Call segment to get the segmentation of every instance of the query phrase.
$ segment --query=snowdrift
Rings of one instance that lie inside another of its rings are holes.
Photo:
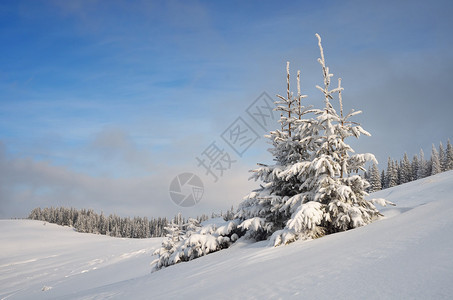
[[[37,221],[15,220],[0,220],[0,299],[31,299],[72,298],[83,299],[104,298],[147,299],[242,298],[265,299],[269,298],[340,299],[448,299],[453,295],[453,216],[453,171],[451,171],[375,193],[369,198],[384,198],[398,205],[380,210],[386,217],[367,226],[309,241],[301,241],[275,248],[267,246],[267,242],[253,243],[239,241],[229,248],[192,261],[175,265],[151,274],[149,264],[152,260],[151,253],[161,244],[161,239],[131,240],[77,233],[70,229]]]

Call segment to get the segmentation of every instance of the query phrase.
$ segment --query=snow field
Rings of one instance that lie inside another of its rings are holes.
[[[384,198],[398,205],[380,210],[386,218],[363,227],[309,241],[298,241],[287,246],[269,247],[268,242],[250,243],[242,239],[229,248],[186,263],[181,263],[150,274],[151,254],[163,239],[120,239],[96,235],[75,233],[72,229],[36,221],[18,220],[0,220],[0,299],[248,299],[450,299],[453,294],[453,200],[453,170],[375,193],[370,198]]]

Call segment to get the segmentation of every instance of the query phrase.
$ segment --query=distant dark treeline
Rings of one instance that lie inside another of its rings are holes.
[[[167,231],[165,230],[169,223],[182,224],[187,223],[180,213],[170,221],[166,218],[155,218],[151,219],[139,217],[130,218],[126,216],[122,218],[116,215],[105,216],[102,214],[97,214],[91,209],[85,209],[79,210],[72,208],[58,207],[56,208],[53,207],[49,208],[34,208],[27,219],[39,220],[60,225],[73,227],[77,232],[101,234],[115,237],[138,238],[162,237],[166,236]],[[195,218],[200,222],[207,220],[209,218],[206,214]]]

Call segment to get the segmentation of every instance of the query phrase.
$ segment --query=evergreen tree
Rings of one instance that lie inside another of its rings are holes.
[[[293,132],[288,126],[284,135],[277,131],[271,135],[280,139],[272,138],[274,147],[271,152],[278,163],[271,167],[265,166],[255,171],[255,178],[263,180],[265,184],[260,190],[252,192],[241,206],[238,217],[244,220],[240,226],[249,232],[256,232],[251,227],[256,228],[265,235],[253,234],[254,238],[265,238],[274,230],[272,241],[275,245],[288,243],[300,238],[315,238],[326,234],[345,230],[364,225],[379,217],[379,213],[372,203],[364,199],[368,182],[358,175],[352,175],[352,172],[363,171],[365,162],[376,160],[372,154],[357,154],[349,156],[353,150],[344,140],[352,136],[358,138],[361,134],[370,135],[356,123],[348,120],[359,112],[352,111],[344,117],[343,112],[341,79],[336,89],[329,89],[332,75],[326,65],[320,38],[317,34],[321,56],[318,60],[322,68],[324,87],[316,86],[324,95],[325,108],[311,110],[317,117],[312,119],[287,119],[283,116],[281,122],[286,125],[291,120]],[[331,102],[335,94],[338,94],[340,113],[336,112]],[[272,212],[272,219],[261,213],[266,206],[266,212]],[[289,100],[285,100],[287,104],[283,107],[289,111]],[[251,200],[260,198],[261,202]],[[286,95],[290,98],[289,88]],[[264,206],[263,202],[270,204]]]
[[[235,215],[234,206],[231,206],[230,210],[228,210],[224,216],[224,220],[229,221],[229,220],[233,220]]]
[[[367,170],[367,171],[364,172],[362,177],[368,182],[370,182],[371,172],[371,166],[369,166]]]
[[[291,211],[291,217],[287,222],[285,228],[275,233],[272,239],[275,245],[284,244],[299,238],[314,238],[327,234],[346,230],[365,225],[378,218],[380,214],[372,203],[364,199],[365,189],[369,186],[368,182],[358,175],[352,175],[352,172],[365,171],[364,164],[368,161],[376,161],[373,154],[357,154],[350,156],[354,151],[345,141],[349,136],[358,138],[361,134],[370,135],[358,124],[348,120],[353,116],[362,112],[360,111],[352,111],[344,117],[343,112],[341,78],[336,89],[329,89],[332,75],[326,65],[320,35],[317,36],[321,56],[318,60],[322,68],[323,80],[323,87],[317,86],[324,96],[325,109],[312,111],[318,116],[310,122],[311,127],[303,126],[298,128],[303,140],[311,140],[316,141],[311,143],[314,147],[306,147],[311,152],[308,160],[300,161],[281,174],[286,178],[296,177],[303,183],[300,193],[288,198],[282,209]],[[340,113],[338,114],[332,104],[334,94],[338,94]]]
[[[440,142],[439,145],[439,159],[441,172],[447,171],[446,170],[446,154],[444,150],[442,142]]]
[[[284,227],[290,215],[290,211],[281,209],[283,205],[288,198],[298,194],[303,183],[295,176],[281,176],[282,173],[289,170],[295,163],[308,159],[310,150],[314,149],[316,140],[304,137],[298,128],[304,125],[309,131],[312,127],[311,120],[305,120],[302,118],[309,110],[301,104],[301,100],[307,96],[301,94],[300,87],[300,74],[298,71],[297,82],[298,92],[295,98],[290,91],[290,84],[289,61],[286,68],[287,93],[286,98],[282,96],[277,95],[280,100],[276,102],[276,110],[281,112],[280,125],[281,123],[281,130],[276,130],[271,132],[266,136],[270,141],[273,147],[269,150],[274,157],[275,163],[272,165],[259,164],[261,167],[253,171],[252,179],[263,181],[261,188],[250,193],[240,205],[238,212],[235,217],[248,222],[243,223],[242,227],[248,231],[247,235],[252,238],[259,240],[268,238],[273,232]],[[247,226],[258,222],[261,226]],[[253,218],[256,222],[251,221]]]
[[[400,184],[403,184],[411,181],[412,179],[412,173],[411,164],[406,153],[404,153],[403,159],[400,165]]]
[[[412,171],[412,175],[411,180],[416,180],[420,178],[418,178],[419,168],[419,163],[418,156],[416,155],[414,155],[412,160],[411,167]]]
[[[398,185],[398,173],[395,162],[389,158],[388,159],[387,178],[387,188],[390,188]]]
[[[428,176],[428,165],[425,159],[423,150],[421,149],[420,148],[419,161],[418,178],[419,180]]]
[[[392,166],[390,157],[388,157],[387,166],[385,177],[385,181],[384,188],[389,188],[390,183],[391,175]]]
[[[381,183],[381,179],[378,167],[377,167],[376,163],[373,163],[371,168],[370,177],[369,181],[370,185],[369,191],[370,193],[378,191],[382,189]]]
[[[440,165],[439,155],[433,143],[432,147],[431,162],[431,175],[435,175],[441,172],[441,163]]]
[[[385,172],[383,169],[381,172],[381,188],[384,189],[385,189]]]
[[[394,167],[396,171],[397,174],[396,179],[397,177],[397,181],[396,185],[400,185],[401,183],[401,163],[397,163],[399,162],[396,160],[394,162]]]
[[[447,141],[446,154],[446,159],[445,168],[448,172],[448,170],[453,170],[453,148],[450,142],[450,140]]]
[[[104,235],[109,234],[108,223],[108,222],[102,212],[101,215],[99,219],[99,233]]]
[[[86,233],[88,232],[86,226],[86,220],[82,218],[78,218],[75,224],[75,227],[78,232]]]

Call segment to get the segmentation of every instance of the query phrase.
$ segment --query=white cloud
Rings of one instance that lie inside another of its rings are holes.
[[[114,174],[114,177],[127,177],[132,174],[151,174],[156,165],[153,163],[150,149],[146,149],[137,144],[129,133],[119,128],[104,128],[94,137],[87,149],[94,157],[97,165],[102,165],[101,169],[104,169],[104,173],[107,171]]]
[[[229,171],[216,183],[203,174],[203,170],[190,165],[175,167],[169,166],[164,168],[161,166],[158,172],[147,176],[130,178],[97,177],[82,173],[73,171],[65,167],[52,165],[48,162],[34,160],[30,158],[12,158],[5,152],[5,146],[0,146],[0,218],[19,217],[25,217],[35,207],[61,206],[81,208],[92,208],[99,212],[102,211],[107,214],[114,213],[125,216],[147,216],[152,217],[165,216],[169,217],[181,212],[187,216],[195,216],[205,213],[224,211],[234,204],[236,206],[255,184],[247,181],[249,175],[247,171],[250,166],[239,163]],[[182,208],[177,206],[171,201],[168,191],[170,181],[181,172],[193,172],[199,175],[205,183],[205,193],[200,203],[193,208]]]

